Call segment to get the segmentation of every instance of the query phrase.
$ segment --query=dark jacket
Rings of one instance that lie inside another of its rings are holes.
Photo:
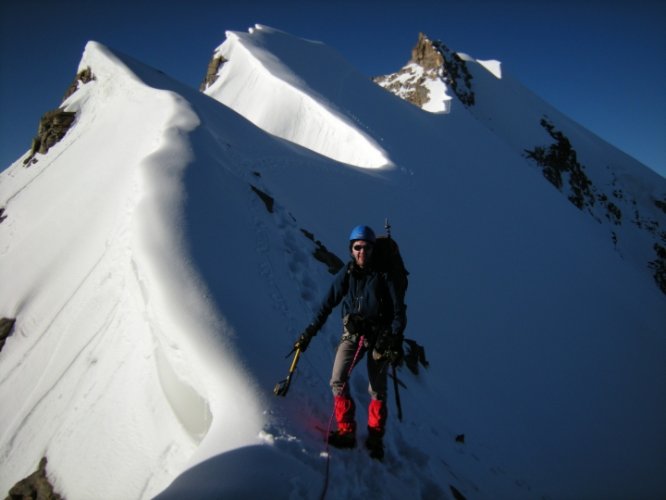
[[[359,315],[365,320],[381,329],[390,329],[394,335],[402,335],[406,325],[404,295],[389,278],[387,274],[378,272],[371,267],[360,268],[352,261],[338,272],[323,301],[315,316],[313,323],[317,330],[321,328],[334,308],[341,303],[341,317],[353,314]]]

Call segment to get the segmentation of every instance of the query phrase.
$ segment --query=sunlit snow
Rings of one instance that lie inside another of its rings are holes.
[[[374,168],[385,166],[388,161],[380,145],[364,132],[364,124],[355,117],[343,94],[353,92],[365,95],[373,83],[361,80],[355,69],[339,57],[331,57],[331,50],[322,44],[296,39],[290,35],[271,28],[258,25],[248,33],[227,32],[227,40],[215,52],[226,60],[215,83],[207,89],[206,93],[232,108],[260,127],[278,136],[307,147],[333,159],[361,167]],[[321,79],[331,74],[336,74],[348,80],[342,88],[330,88],[332,95],[312,93],[308,86],[309,78]],[[287,64],[295,60],[302,71],[296,74]],[[325,70],[322,62],[324,58],[327,62]],[[270,43],[270,49],[266,49],[266,43]]]

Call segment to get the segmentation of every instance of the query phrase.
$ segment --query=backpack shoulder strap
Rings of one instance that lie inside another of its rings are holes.
[[[343,281],[342,287],[343,295],[346,295],[349,289],[350,280],[350,276],[352,272],[353,266],[353,262],[349,261],[346,266],[345,275]]]

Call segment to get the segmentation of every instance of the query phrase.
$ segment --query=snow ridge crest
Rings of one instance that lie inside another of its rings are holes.
[[[313,54],[308,59],[308,65],[323,66],[330,62],[326,47],[321,44],[298,39],[278,30],[259,25],[248,33],[228,32],[225,42],[215,51],[209,67],[208,83],[204,87],[205,93],[233,109],[267,132],[297,144],[340,162],[363,168],[380,168],[390,163],[384,151],[375,140],[365,132],[348,110],[342,109],[333,101],[322,96],[320,92],[291,68],[300,63],[298,53],[303,47]],[[352,70],[340,63],[337,73],[343,75]],[[264,99],[255,99],[255,95],[262,95]],[[331,70],[322,68],[322,73]]]

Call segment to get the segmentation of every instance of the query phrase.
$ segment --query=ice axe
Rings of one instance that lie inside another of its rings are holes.
[[[301,353],[301,349],[297,347],[295,355],[290,367],[289,372],[286,378],[276,384],[273,391],[276,396],[286,396],[289,388],[292,375],[294,372]]]

